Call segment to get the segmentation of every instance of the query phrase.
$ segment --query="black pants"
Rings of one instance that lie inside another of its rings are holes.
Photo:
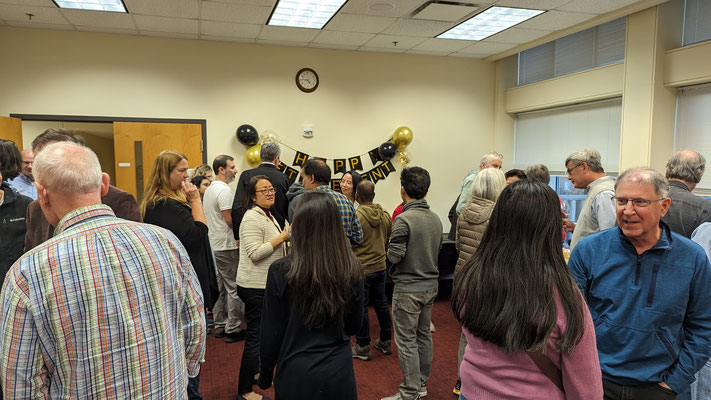
[[[253,391],[253,386],[255,382],[254,376],[259,372],[259,353],[260,331],[264,293],[265,289],[255,289],[238,286],[237,291],[239,297],[245,305],[245,319],[247,325],[245,343],[240,367],[238,387],[238,394],[242,395]]]
[[[370,333],[368,307],[370,293],[373,293],[374,301],[374,307],[380,327],[380,341],[391,340],[392,334],[392,323],[386,295],[386,290],[385,286],[386,280],[386,270],[381,271],[365,275],[364,286],[364,307],[363,322],[360,329],[356,335],[356,343],[361,346],[369,346],[370,342]]]
[[[677,399],[677,394],[671,390],[664,388],[657,383],[648,383],[637,385],[622,385],[608,381],[603,379],[604,400],[672,400]]]

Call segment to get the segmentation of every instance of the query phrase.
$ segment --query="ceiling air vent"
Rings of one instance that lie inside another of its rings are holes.
[[[458,21],[480,9],[478,5],[474,4],[443,1],[433,1],[428,3],[427,3],[413,14],[411,18],[418,19],[453,22]]]

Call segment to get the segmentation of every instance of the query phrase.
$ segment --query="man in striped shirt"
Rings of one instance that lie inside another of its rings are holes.
[[[88,148],[72,143],[60,142],[48,146],[37,155],[33,172],[36,178],[39,202],[47,219],[56,228],[54,237],[25,254],[10,270],[3,286],[0,326],[0,378],[5,398],[106,398],[161,399],[185,398],[188,379],[197,375],[205,352],[205,321],[202,295],[198,281],[185,250],[173,234],[161,228],[116,218],[111,209],[101,203],[101,195],[108,191],[109,177],[102,172],[96,155]]]

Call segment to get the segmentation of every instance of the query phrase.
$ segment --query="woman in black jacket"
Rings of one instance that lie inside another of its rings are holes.
[[[212,255],[208,237],[208,229],[199,192],[195,185],[186,181],[188,174],[188,162],[186,156],[181,153],[169,150],[165,150],[159,154],[154,163],[144,193],[144,198],[140,207],[144,222],[160,226],[169,230],[178,238],[187,251],[201,286],[205,307],[211,309],[217,301],[219,294]],[[190,379],[188,387],[188,397],[201,399],[198,389],[199,375]]]

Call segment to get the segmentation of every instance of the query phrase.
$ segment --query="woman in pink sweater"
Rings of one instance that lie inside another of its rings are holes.
[[[560,243],[561,220],[558,198],[554,191],[544,183],[521,180],[508,186],[499,197],[478,250],[463,267],[454,285],[452,305],[456,317],[462,323],[467,342],[464,358],[460,367],[462,399],[476,400],[523,399],[529,400],[584,399],[603,399],[601,374],[596,347],[594,328],[588,309],[570,274],[562,254]]]

